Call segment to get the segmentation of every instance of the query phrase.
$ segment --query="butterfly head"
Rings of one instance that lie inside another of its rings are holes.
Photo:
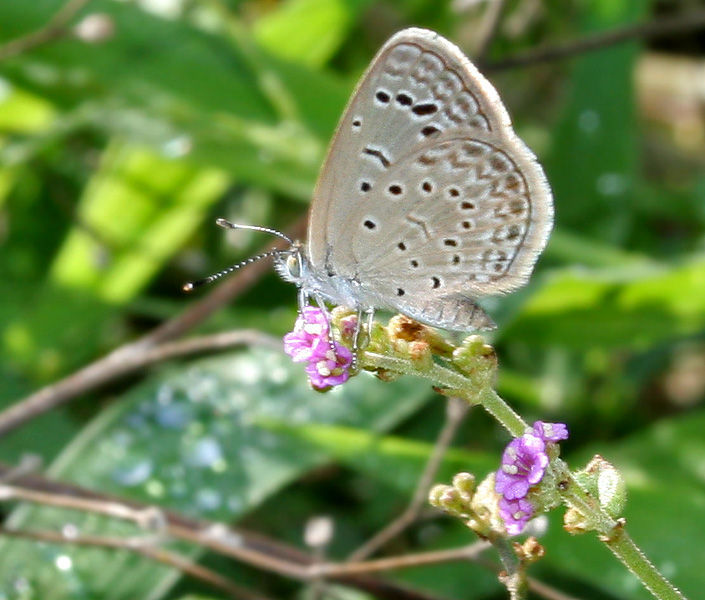
[[[288,250],[275,253],[273,256],[275,269],[285,281],[293,283],[300,288],[310,278],[310,270],[308,261],[304,253],[302,244],[296,240]]]

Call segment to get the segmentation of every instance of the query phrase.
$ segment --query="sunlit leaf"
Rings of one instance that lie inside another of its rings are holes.
[[[670,268],[662,267],[625,268],[619,271],[584,271],[573,269],[555,273],[524,305],[520,315],[503,334],[508,338],[529,341],[534,344],[559,344],[571,347],[607,346],[612,347],[642,347],[677,336],[693,334],[702,331],[705,317],[705,260],[699,258]]]
[[[201,222],[206,209],[222,194],[228,181],[226,174],[216,170],[202,170],[182,161],[158,157],[151,152],[117,143],[106,152],[101,166],[87,187],[78,209],[78,222],[58,254],[50,276],[54,282],[66,287],[86,290],[109,302],[123,302],[133,297]]]
[[[346,30],[352,23],[352,4],[365,4],[361,1],[353,2],[342,0],[286,0],[274,11],[267,14],[258,20],[254,27],[255,38],[266,48],[278,56],[313,66],[319,66],[325,63],[340,45]]]

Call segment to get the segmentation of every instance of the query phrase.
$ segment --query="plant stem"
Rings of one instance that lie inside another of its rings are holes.
[[[662,575],[638,547],[626,531],[623,526],[619,526],[610,537],[600,536],[600,538],[615,555],[642,583],[655,597],[661,600],[685,600],[685,596]]]
[[[363,366],[374,368],[380,368],[409,375],[413,375],[431,380],[437,386],[451,389],[472,405],[480,405],[499,421],[514,437],[519,437],[526,431],[527,425],[515,411],[483,380],[477,381],[447,367],[435,364],[429,369],[417,369],[411,361],[402,358],[392,357],[371,352],[364,352],[361,361]]]
[[[511,433],[513,437],[521,437],[526,431],[528,426],[521,418],[491,387],[487,387],[481,395],[480,403],[484,409],[494,417]]]
[[[578,511],[589,520],[600,539],[613,553],[641,582],[658,600],[684,600],[685,596],[662,575],[639,548],[625,530],[625,521],[621,519],[616,520],[609,516],[593,497],[581,487],[568,468],[564,461],[557,459],[554,463],[553,467],[564,487],[561,494],[565,503]]]
[[[658,600],[685,600],[685,596],[663,576],[636,545],[624,529],[625,520],[612,518],[600,505],[598,501],[580,486],[565,462],[558,458],[552,462],[551,467],[560,485],[560,493],[565,504],[578,511],[596,532],[599,538]],[[369,352],[363,352],[361,364],[367,368],[382,369],[429,379],[438,387],[451,390],[453,394],[465,399],[472,405],[480,405],[493,416],[515,437],[522,436],[528,427],[521,418],[492,388],[493,378],[478,373],[477,377],[464,374],[435,362],[431,367],[419,368],[408,359]]]

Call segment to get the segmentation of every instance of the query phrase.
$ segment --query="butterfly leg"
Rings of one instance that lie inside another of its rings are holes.
[[[351,368],[356,373],[358,369],[357,361],[358,359],[358,353],[369,345],[371,333],[372,324],[375,312],[374,309],[363,309],[359,306],[357,313],[357,319],[353,339],[353,346],[352,351],[353,355]],[[367,317],[366,322],[366,326],[363,330],[362,323],[363,312]]]
[[[358,369],[358,356],[357,356],[360,346],[359,344],[362,331],[362,316],[363,312],[362,308],[358,307],[357,316],[353,338],[352,356],[352,360],[351,367],[352,372],[357,373]]]
[[[375,312],[373,308],[363,310],[366,317],[366,322],[364,330],[361,325],[363,309],[358,309],[358,321],[356,329],[356,333],[354,343],[354,348],[357,350],[364,350],[369,344],[371,340],[371,332],[373,320]]]
[[[328,331],[328,341],[330,349],[332,350],[335,355],[336,351],[335,346],[331,320],[330,319],[330,314],[328,310],[322,297],[317,294],[313,294],[313,297],[316,303],[321,310],[325,318]]]
[[[308,305],[309,296],[307,292],[302,288],[298,288],[298,312],[300,317],[303,313],[303,308]]]

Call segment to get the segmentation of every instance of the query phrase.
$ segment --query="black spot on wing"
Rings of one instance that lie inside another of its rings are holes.
[[[380,149],[368,147],[365,147],[362,152],[367,155],[377,158],[384,168],[389,168],[390,164],[391,164],[389,159]]]

